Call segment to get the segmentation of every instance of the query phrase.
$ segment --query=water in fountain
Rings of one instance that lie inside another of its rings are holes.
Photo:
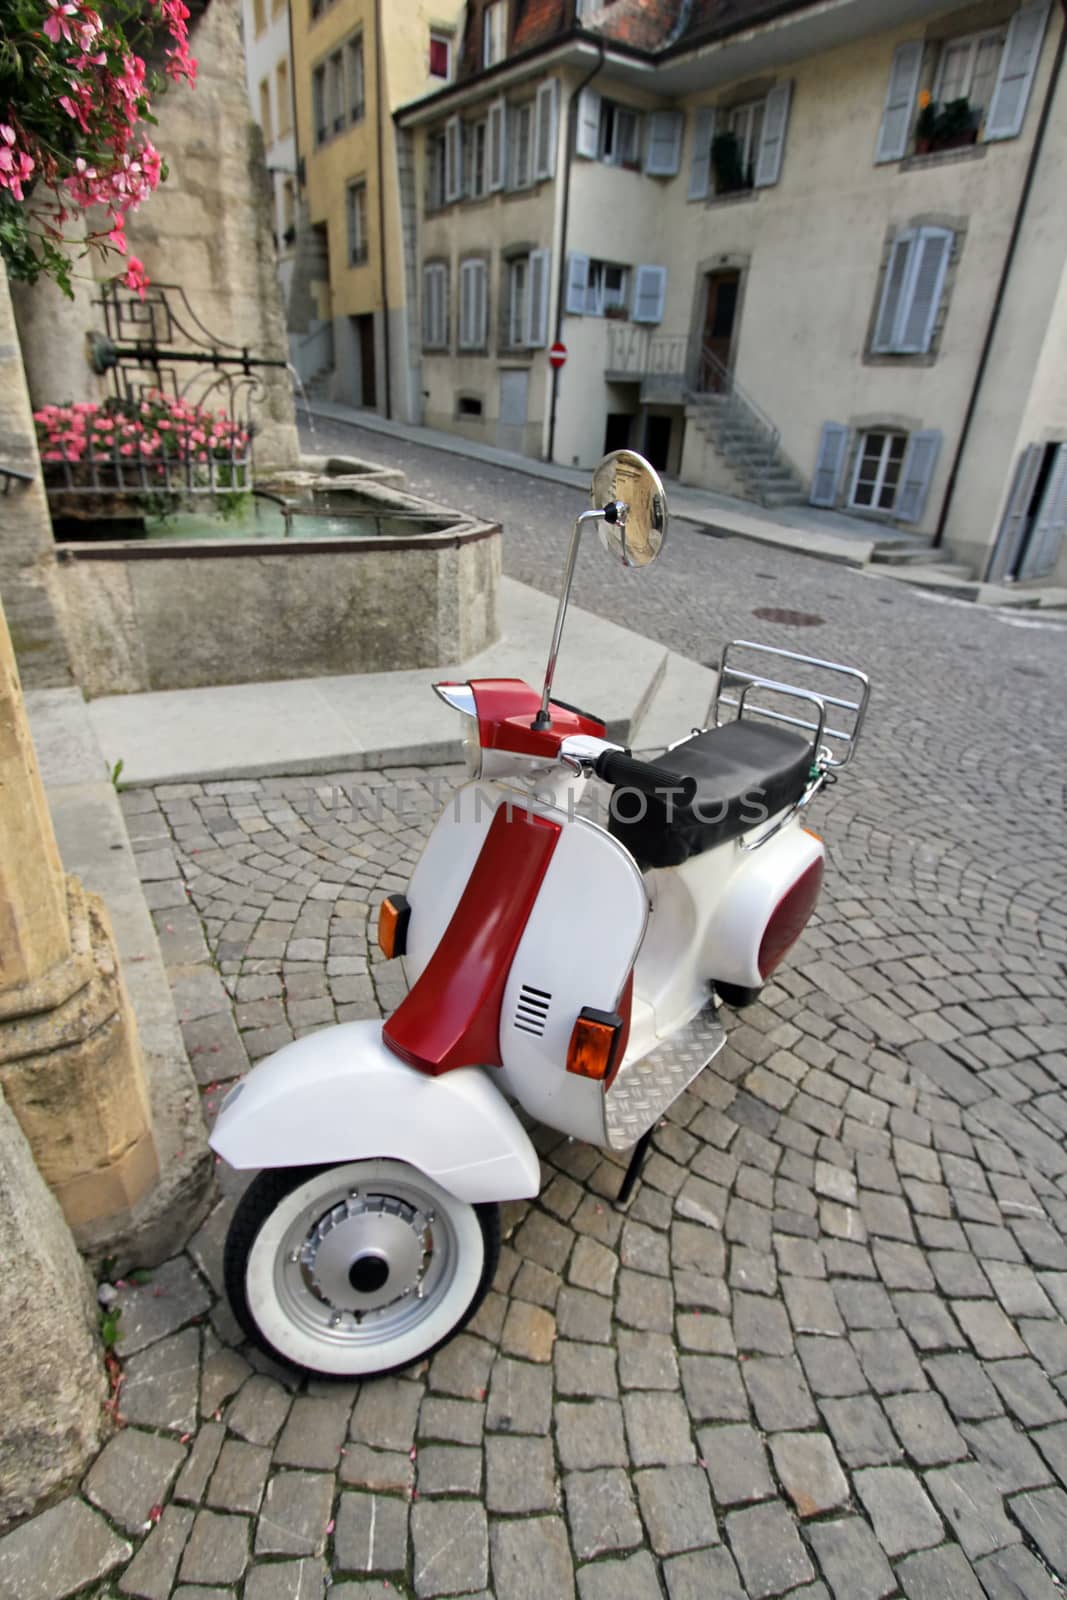
[[[296,367],[291,361],[287,361],[286,366],[302,403],[312,445],[314,448],[316,441],[315,428],[308,395],[303,381]]]

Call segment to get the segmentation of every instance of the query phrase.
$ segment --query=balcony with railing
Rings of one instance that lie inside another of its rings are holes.
[[[633,322],[610,321],[606,323],[607,345],[605,364],[605,378],[609,381],[640,381],[644,390],[646,385],[672,391],[682,400],[689,378],[688,335],[666,335],[653,328]]]

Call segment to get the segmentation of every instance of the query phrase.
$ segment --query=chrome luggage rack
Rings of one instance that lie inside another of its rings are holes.
[[[851,758],[864,721],[869,695],[869,680],[865,674],[852,668],[780,648],[737,639],[725,645],[720,659],[718,685],[708,714],[711,727],[746,716],[763,718],[811,733],[813,763],[824,772],[846,766]],[[742,663],[767,656],[800,665],[812,680],[810,685],[788,683],[758,670],[763,663],[757,659],[754,671]],[[783,696],[791,707],[788,711],[773,701]],[[833,725],[828,720],[828,707],[838,714]],[[814,714],[814,720],[799,714],[803,708]],[[845,685],[852,689],[855,698],[846,698]],[[821,686],[828,681],[836,692]]]

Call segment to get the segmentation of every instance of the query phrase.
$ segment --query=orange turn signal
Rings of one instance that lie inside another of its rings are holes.
[[[576,1020],[569,1043],[566,1061],[566,1071],[598,1081],[606,1080],[610,1074],[623,1020],[616,1014],[596,1011],[586,1007]]]
[[[408,923],[410,919],[410,907],[406,898],[399,894],[384,898],[379,911],[377,935],[379,946],[388,960],[405,953]]]

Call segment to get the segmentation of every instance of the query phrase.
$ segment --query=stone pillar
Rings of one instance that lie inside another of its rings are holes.
[[[101,1440],[106,1382],[101,1349],[94,1334],[95,1310],[86,1272],[59,1207],[37,1170],[23,1134],[0,1093],[0,1335],[0,1370],[4,1395],[0,1435],[0,1528],[33,1510],[39,1501],[79,1475]]]
[[[40,1172],[54,1192],[72,1229],[90,1231],[95,1245],[101,1244],[101,1223],[112,1222],[117,1234],[129,1223],[131,1210],[157,1180],[159,1171],[135,1025],[103,903],[63,871],[26,718],[10,637],[0,608],[0,1087],[30,1146]]]
[[[15,481],[6,492],[0,479],[0,587],[24,681],[30,688],[69,686],[72,677],[63,632],[55,546],[18,337],[6,273],[0,261],[0,465],[11,466],[29,475],[30,482]]]

